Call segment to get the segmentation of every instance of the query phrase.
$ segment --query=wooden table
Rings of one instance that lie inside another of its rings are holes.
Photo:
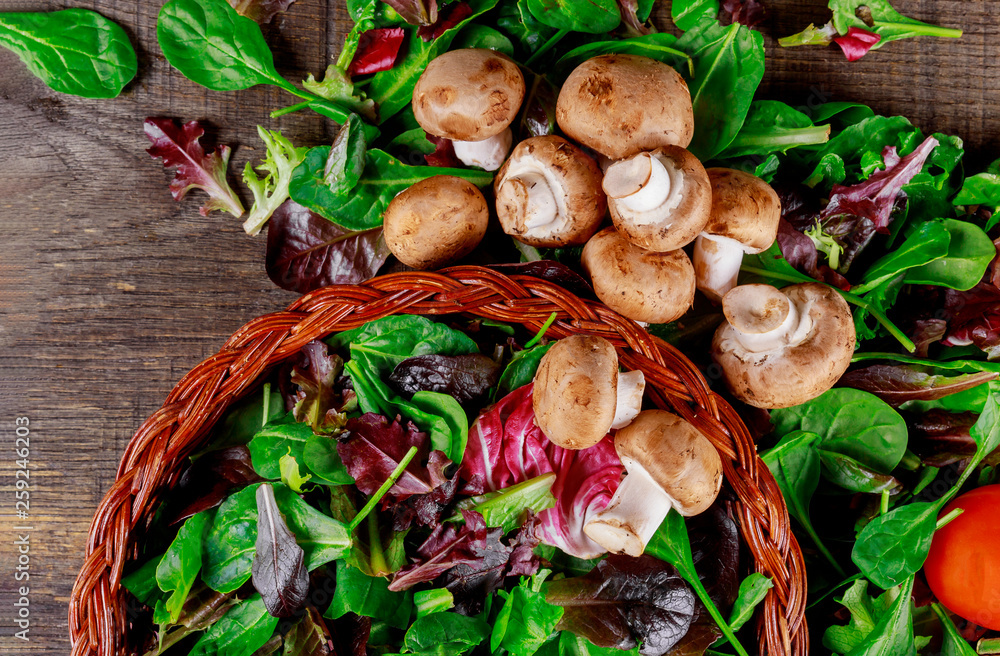
[[[83,554],[92,511],[112,481],[121,451],[138,425],[158,407],[177,379],[211,353],[244,321],[286,305],[295,295],[275,288],[264,272],[264,238],[249,238],[230,215],[199,216],[199,192],[178,205],[167,192],[170,175],[144,152],[143,119],[155,115],[206,120],[211,129],[206,141],[235,145],[230,178],[234,183],[246,160],[262,157],[255,126],[279,127],[300,146],[329,142],[335,126],[318,116],[302,112],[271,121],[267,112],[290,102],[282,93],[263,87],[235,93],[209,93],[170,69],[155,43],[155,17],[162,3],[133,0],[0,0],[0,10],[48,10],[70,5],[92,7],[125,26],[139,52],[140,74],[118,100],[95,101],[59,95],[29,75],[12,53],[0,52],[0,574],[0,653],[67,653],[66,603]],[[833,99],[869,102],[878,113],[904,113],[925,130],[960,134],[970,151],[968,159],[976,166],[1000,156],[1000,66],[996,58],[1000,3],[977,0],[897,0],[897,8],[913,17],[967,30],[960,41],[924,39],[894,43],[852,65],[832,48],[779,49],[773,39],[828,20],[825,3],[770,0],[771,16],[766,23],[768,72],[760,95],[801,106]],[[267,30],[281,72],[292,80],[322,72],[349,27],[338,4],[321,0],[300,0]],[[25,524],[14,516],[15,419],[29,417],[31,434],[30,583],[32,625],[28,644],[13,638],[16,596],[14,527]]]

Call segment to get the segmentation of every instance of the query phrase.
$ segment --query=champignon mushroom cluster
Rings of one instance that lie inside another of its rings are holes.
[[[854,348],[851,314],[842,298],[824,286],[795,286],[780,290],[763,285],[737,286],[743,255],[763,252],[775,242],[781,213],[780,198],[764,180],[740,170],[706,167],[687,149],[695,132],[691,95],[682,76],[669,65],[637,55],[607,54],[584,61],[569,74],[559,92],[554,112],[560,135],[531,136],[515,144],[511,126],[520,114],[526,85],[518,65],[504,54],[484,49],[462,49],[445,53],[430,62],[414,88],[412,106],[415,119],[428,134],[451,140],[460,162],[495,172],[492,205],[476,186],[455,177],[438,176],[422,181],[395,197],[385,213],[385,238],[390,251],[403,263],[414,268],[434,268],[450,264],[471,252],[486,235],[492,209],[503,232],[526,245],[539,248],[583,246],[581,263],[599,300],[617,312],[640,323],[668,323],[679,319],[693,306],[697,289],[712,303],[721,304],[725,320],[714,339],[712,353],[732,394],[743,402],[767,409],[798,404],[829,390],[843,372]],[[557,442],[598,440],[608,432],[615,409],[606,406],[582,408],[554,407],[538,416],[539,425]],[[542,368],[538,375],[556,390],[573,384]],[[563,411],[577,417],[568,436],[558,436]],[[601,384],[612,390],[619,380],[616,365]],[[550,393],[540,384],[535,397],[545,399]],[[593,422],[593,436],[581,428]]]

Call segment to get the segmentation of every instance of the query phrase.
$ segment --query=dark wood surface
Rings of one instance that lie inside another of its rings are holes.
[[[264,272],[264,238],[248,238],[230,215],[199,216],[199,193],[177,205],[166,190],[170,175],[144,152],[143,118],[155,115],[208,121],[207,142],[233,144],[232,183],[247,160],[261,156],[255,126],[279,127],[299,145],[329,142],[334,126],[318,116],[301,113],[271,121],[267,112],[290,101],[283,93],[263,87],[235,93],[210,93],[170,70],[155,44],[155,20],[161,1],[81,0],[77,2],[0,0],[0,10],[47,10],[69,5],[95,8],[124,26],[137,46],[141,65],[138,77],[119,99],[96,101],[58,95],[29,75],[12,53],[0,52],[0,654],[68,652],[66,602],[82,557],[92,512],[113,478],[121,451],[138,425],[157,408],[176,381],[195,364],[218,349],[229,334],[252,317],[284,307],[294,296],[273,286]],[[996,56],[1000,3],[977,0],[897,0],[896,7],[913,17],[967,30],[961,41],[925,39],[893,43],[860,62],[849,64],[835,50],[822,48],[778,49],[773,39],[829,19],[824,2],[772,1],[766,25],[768,71],[760,95],[801,106],[833,99],[869,102],[879,113],[903,113],[925,130],[956,133],[965,139],[973,164],[1000,157],[1000,66]],[[293,80],[322,71],[348,29],[338,2],[300,0],[266,31],[281,72]],[[14,527],[25,524],[14,517],[14,421],[19,416],[30,417],[31,439],[31,630],[28,644],[13,638],[16,597]]]

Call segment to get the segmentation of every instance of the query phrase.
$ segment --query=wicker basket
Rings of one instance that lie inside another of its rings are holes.
[[[776,482],[756,454],[755,445],[740,418],[726,402],[710,390],[701,374],[682,353],[599,303],[580,299],[549,282],[525,276],[508,276],[480,267],[456,267],[436,273],[402,273],[379,277],[362,285],[325,287],[300,298],[285,311],[266,315],[246,324],[231,337],[219,353],[200,363],[177,384],[161,408],[143,423],[130,442],[121,461],[116,480],[97,509],[88,540],[86,560],[74,585],[68,609],[73,656],[126,654],[127,595],[119,583],[126,564],[138,556],[137,540],[149,523],[160,497],[175,484],[185,459],[202,445],[216,421],[265,374],[311,341],[389,315],[403,313],[433,315],[460,313],[512,323],[537,331],[553,311],[559,315],[547,334],[559,338],[577,333],[598,334],[614,343],[624,367],[645,372],[648,393],[656,405],[673,410],[699,428],[721,452],[726,480],[738,496],[739,528],[755,559],[756,570],[772,578],[774,584],[757,615],[760,654],[805,656],[810,651],[805,612],[806,579],[802,554],[790,530],[788,514]]]

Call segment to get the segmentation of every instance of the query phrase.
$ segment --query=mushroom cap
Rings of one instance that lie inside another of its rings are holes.
[[[574,335],[555,342],[542,358],[534,380],[533,405],[536,423],[549,440],[559,446],[569,449],[583,449],[594,445],[609,433],[615,415],[617,399],[618,359],[613,346],[604,338],[587,335]]]
[[[529,138],[518,144],[495,178],[494,183],[498,216],[504,232],[527,244],[538,247],[557,247],[583,244],[594,234],[606,214],[607,200],[601,186],[603,175],[596,162],[579,148],[565,139],[554,134]],[[542,173],[555,197],[557,207],[565,218],[561,225],[550,224],[534,227],[526,224],[528,194],[526,186],[516,177],[526,171],[538,171]]]
[[[849,306],[839,293],[821,283],[803,283],[786,287],[780,290],[794,306],[800,317],[807,315],[809,323],[801,324],[804,334],[792,343],[762,351],[751,351],[744,347],[733,324],[738,324],[743,332],[751,335],[760,334],[784,320],[785,308],[770,302],[756,305],[745,298],[748,292],[744,287],[768,287],[764,285],[745,285],[734,288],[723,299],[723,307],[728,319],[716,330],[712,345],[712,356],[721,367],[727,387],[735,397],[750,405],[766,409],[783,408],[801,404],[818,396],[832,387],[848,367],[855,348],[855,328]]]
[[[696,515],[710,508],[721,488],[722,478],[722,463],[718,452],[709,440],[691,424],[675,414],[659,409],[641,411],[631,424],[617,431],[614,444],[617,452],[628,470],[629,460],[639,465],[671,497],[678,512],[686,517]]]
[[[419,181],[400,193],[391,201],[384,214],[384,238],[389,249],[403,264],[418,269],[438,268],[463,257],[473,250],[485,235],[489,218],[489,209],[485,198],[478,188],[467,180],[453,176],[439,175]]]
[[[690,259],[682,249],[659,254],[639,248],[620,235],[612,226],[599,232],[590,239],[583,249],[581,263],[590,276],[596,294],[603,303],[620,314],[636,321],[651,323],[668,323],[682,316],[692,305],[695,294],[695,274]]]
[[[677,171],[680,182],[679,189],[671,188],[669,205],[677,204],[661,216],[653,214],[655,210],[638,215],[632,212],[617,199],[615,168],[628,165],[627,161],[616,162],[605,172],[604,189],[608,196],[608,205],[614,225],[627,239],[636,245],[651,251],[664,252],[676,250],[692,242],[703,230],[710,217],[712,205],[712,190],[708,175],[701,163],[692,153],[678,146],[666,146],[649,154],[660,161],[668,171]],[[679,200],[674,200],[674,194],[680,194]]]
[[[412,107],[416,120],[424,130],[435,136],[464,141],[481,141],[501,133],[512,123],[518,112],[525,94],[524,78],[516,63],[503,54],[490,49],[470,49],[451,50],[439,56],[429,63],[415,85],[412,98]]]
[[[610,54],[594,57],[582,63],[570,73],[559,92],[556,109],[556,120],[561,130],[572,139],[612,159],[621,159],[643,151],[669,145],[689,146],[694,132],[693,107],[688,87],[681,75],[670,66],[646,57],[622,54]]]
[[[710,168],[706,170],[712,188],[712,201],[710,217],[704,229],[707,234],[731,238],[743,244],[751,252],[759,252],[769,248],[776,238],[781,212],[780,199],[772,187],[763,180],[749,173],[738,170],[725,168]]]

